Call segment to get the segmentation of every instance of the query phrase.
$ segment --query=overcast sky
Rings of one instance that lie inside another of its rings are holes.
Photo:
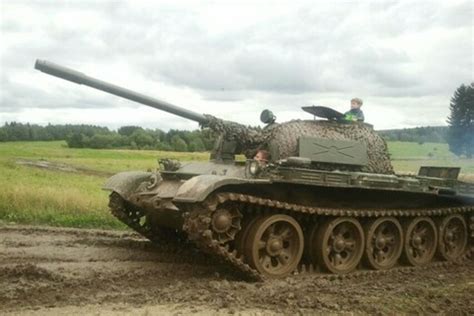
[[[272,109],[280,122],[296,118],[313,118],[300,110],[301,106],[324,105],[347,111],[351,97],[363,98],[366,121],[381,129],[430,125],[445,125],[450,98],[457,86],[474,81],[473,55],[473,1],[271,1],[35,1],[1,0],[0,122],[17,121],[43,124],[80,123],[104,125],[114,128],[125,125],[138,125],[166,130],[170,128],[193,129],[199,127],[196,123],[113,96],[49,76],[33,69],[35,58],[44,59],[79,70],[87,74],[167,101],[196,111],[252,125],[259,125],[259,113],[266,108]]]

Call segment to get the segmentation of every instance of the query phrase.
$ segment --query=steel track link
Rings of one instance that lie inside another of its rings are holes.
[[[245,276],[248,280],[263,281],[264,277],[254,269],[244,262],[242,257],[238,257],[237,250],[231,251],[227,245],[222,245],[216,240],[212,238],[212,232],[210,229],[211,218],[212,214],[216,209],[218,205],[223,203],[222,199],[219,196],[214,198],[208,199],[203,203],[199,205],[182,205],[186,208],[186,212],[184,215],[185,221],[182,229],[188,234],[188,238],[194,242],[199,248],[205,252],[215,255],[220,259],[230,264]]]
[[[142,210],[133,208],[125,203],[124,199],[118,194],[113,191],[110,195],[109,203],[109,207],[112,214],[114,216],[123,223],[151,241],[155,243],[163,244],[168,242],[164,235],[160,235],[155,231],[153,231],[147,222],[143,223],[140,222],[141,218],[146,215]]]
[[[244,262],[242,257],[238,255],[236,250],[230,251],[228,244],[224,245],[220,244],[218,240],[214,239],[210,224],[213,212],[221,205],[227,202],[239,203],[247,210],[257,212],[263,208],[269,214],[281,212],[291,214],[298,218],[302,216],[309,220],[316,215],[327,216],[373,217],[390,216],[402,217],[425,216],[440,216],[454,214],[469,214],[470,228],[470,234],[474,236],[474,206],[469,206],[446,208],[424,209],[397,209],[393,210],[377,209],[369,210],[341,209],[312,207],[289,203],[242,194],[232,193],[217,193],[199,205],[182,205],[186,208],[185,221],[183,228],[187,233],[189,238],[200,248],[204,251],[213,254],[232,265],[249,279],[259,281],[265,280],[264,276]],[[316,277],[334,279],[356,278],[366,276],[380,275],[400,271],[412,271],[420,267],[405,267],[401,266],[386,270],[358,270],[349,274],[341,275],[314,273],[314,269],[310,266],[299,265],[298,273],[310,273]],[[464,261],[468,257],[473,257],[470,253],[474,247],[474,238],[470,237],[471,250],[467,250],[465,255],[456,262],[432,262],[427,267],[444,267]]]

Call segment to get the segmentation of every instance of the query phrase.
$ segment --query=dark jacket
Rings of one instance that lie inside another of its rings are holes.
[[[344,113],[344,116],[345,120],[350,121],[359,121],[363,122],[365,118],[363,113],[362,110],[358,109],[351,109],[351,110]]]

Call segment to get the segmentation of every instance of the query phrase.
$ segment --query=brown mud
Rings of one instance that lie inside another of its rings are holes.
[[[474,314],[474,261],[444,265],[434,265],[420,269],[400,268],[394,271],[378,274],[368,273],[342,278],[335,276],[295,275],[285,279],[253,283],[243,281],[225,265],[199,252],[191,245],[154,245],[134,233],[109,231],[49,228],[26,226],[4,226],[0,227],[0,312],[8,314],[100,314],[104,315],[153,314],[239,314],[246,315],[291,314],[363,313],[378,314],[419,313]]]
[[[38,160],[19,159],[16,160],[16,164],[25,166],[54,171],[59,171],[63,172],[72,173],[82,174],[96,176],[108,177],[113,175],[113,173],[104,171],[100,171],[83,167],[76,166],[69,164],[59,162],[55,162],[42,159]]]

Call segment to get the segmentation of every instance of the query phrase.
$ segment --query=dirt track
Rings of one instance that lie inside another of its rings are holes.
[[[223,265],[198,252],[190,245],[180,248],[173,245],[156,246],[132,233],[104,231],[10,226],[0,226],[0,311],[13,314],[141,314],[184,314],[235,313],[252,314],[295,313],[310,314],[331,312],[336,313],[395,313],[404,312],[427,313],[453,313],[474,314],[474,261],[469,261],[449,267],[439,266],[415,270],[406,268],[376,276],[368,274],[351,278],[319,277],[308,275],[298,275],[288,279],[254,283],[243,282]]]

